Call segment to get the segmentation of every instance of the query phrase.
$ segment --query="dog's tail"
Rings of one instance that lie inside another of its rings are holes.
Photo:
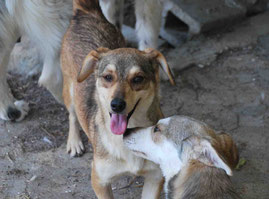
[[[73,0],[73,10],[74,14],[77,10],[80,10],[87,13],[92,12],[102,12],[101,9],[100,5],[99,4],[99,0]]]

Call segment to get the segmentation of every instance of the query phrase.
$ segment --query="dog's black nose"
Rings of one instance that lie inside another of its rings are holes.
[[[112,100],[111,103],[111,108],[114,112],[118,113],[122,112],[125,108],[126,106],[126,102],[123,100],[119,98],[116,98]]]

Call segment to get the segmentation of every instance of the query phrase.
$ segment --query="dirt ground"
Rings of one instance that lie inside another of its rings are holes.
[[[173,87],[166,80],[161,83],[161,100],[162,108],[166,116],[176,114],[187,115],[203,121],[209,124],[217,130],[222,130],[230,133],[236,142],[240,153],[240,157],[245,159],[246,163],[238,170],[234,172],[232,179],[236,188],[244,199],[264,199],[269,198],[269,152],[268,148],[269,134],[269,34],[263,34],[254,42],[246,42],[237,47],[224,49],[207,66],[199,67],[194,64],[180,70],[173,67],[176,77],[177,86]],[[92,149],[84,135],[84,141],[87,147],[86,154],[78,158],[70,158],[65,151],[68,128],[68,116],[64,107],[55,101],[49,92],[37,85],[38,76],[27,77],[17,74],[9,74],[9,83],[15,96],[19,99],[24,99],[30,102],[31,109],[26,119],[20,123],[0,122],[0,198],[47,199],[96,198],[90,184],[90,172],[92,156]],[[114,196],[118,199],[140,199],[142,179],[138,178],[132,186],[127,188],[122,188],[130,182],[132,178],[128,177],[123,177],[113,184]],[[231,29],[211,34],[209,38],[220,39],[231,33]],[[169,52],[176,50],[166,46],[161,49]],[[268,21],[264,21],[263,25],[268,27]],[[207,36],[195,38],[198,41]],[[244,26],[248,26],[248,22],[243,22]],[[169,57],[169,59],[176,59],[176,57]]]

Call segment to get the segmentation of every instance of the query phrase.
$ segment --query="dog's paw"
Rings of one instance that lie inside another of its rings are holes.
[[[19,121],[23,120],[28,113],[29,111],[29,104],[23,100],[17,100],[19,101],[15,101],[14,104],[20,113],[18,117],[14,120],[18,122]]]
[[[68,139],[67,146],[67,153],[69,153],[71,157],[78,157],[82,155],[84,153],[85,149],[83,144],[80,138],[75,138],[77,139]]]
[[[29,104],[22,100],[18,100],[20,101],[15,101],[14,106],[8,106],[8,107],[5,112],[4,110],[2,114],[0,111],[0,118],[7,121],[13,121],[18,122],[24,119],[27,114],[28,114],[29,108]]]

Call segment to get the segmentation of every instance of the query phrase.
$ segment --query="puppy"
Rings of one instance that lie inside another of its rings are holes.
[[[111,182],[117,177],[127,173],[145,176],[145,182],[142,194],[143,199],[159,198],[163,182],[161,172],[158,166],[151,162],[135,156],[124,146],[122,137],[127,127],[148,126],[152,125],[163,117],[160,107],[159,100],[159,67],[160,65],[170,78],[171,83],[174,83],[170,70],[163,55],[158,51],[151,49],[143,51],[127,48],[123,48],[125,45],[123,37],[116,27],[115,27],[106,20],[102,13],[97,0],[73,0],[73,11],[74,15],[64,38],[62,47],[61,60],[64,81],[63,94],[64,102],[69,112],[69,133],[67,146],[67,150],[73,156],[81,154],[84,149],[79,133],[79,123],[92,144],[94,153],[93,158],[91,177],[92,186],[98,198],[103,199],[113,198],[111,187]]]
[[[124,143],[132,152],[138,156],[152,161],[160,165],[163,174],[165,178],[165,188],[166,198],[177,199],[225,199],[241,198],[236,193],[229,178],[232,174],[232,168],[235,168],[238,161],[238,154],[237,149],[230,136],[224,133],[217,134],[205,124],[188,117],[180,116],[172,116],[172,117],[160,120],[156,125],[145,128],[140,128],[128,129],[124,135]]]

